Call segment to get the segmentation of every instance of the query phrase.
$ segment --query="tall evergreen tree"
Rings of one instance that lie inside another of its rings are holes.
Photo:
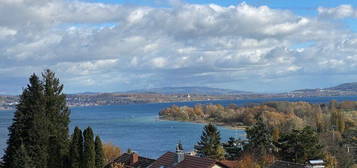
[[[268,128],[264,123],[261,117],[258,117],[257,119],[257,123],[250,128],[249,128],[246,130],[247,134],[247,138],[249,141],[249,143],[247,147],[251,152],[255,152],[254,153],[257,157],[261,157],[273,151],[273,140],[271,135],[271,131]]]
[[[68,157],[68,146],[69,142],[68,127],[70,121],[69,117],[70,113],[69,109],[66,104],[66,98],[63,92],[63,86],[60,82],[58,78],[55,77],[55,73],[48,69],[42,74],[43,80],[45,101],[46,115],[49,121],[48,123],[49,136],[56,137],[55,142],[53,139],[51,146],[55,146],[58,148],[57,155],[51,155],[51,159],[60,161],[62,165],[57,165],[63,167],[65,163],[65,158]],[[57,157],[59,158],[52,158]]]
[[[319,140],[317,134],[310,126],[306,127],[302,130],[293,130],[291,133],[283,134],[279,140],[278,146],[280,155],[283,160],[291,161],[301,163],[303,163],[310,159],[315,159],[322,158],[323,156],[323,151],[322,153],[323,146],[319,144]]]
[[[43,168],[47,167],[47,146],[48,142],[46,138],[48,134],[46,127],[48,122],[46,121],[45,114],[45,109],[43,106],[44,99],[43,92],[43,87],[41,82],[37,76],[34,74],[29,78],[29,83],[20,96],[19,104],[17,105],[15,114],[12,125],[9,128],[9,138],[7,142],[8,146],[3,157],[4,162],[4,166],[8,168],[14,168],[15,162],[17,160],[19,160],[18,155],[16,155],[16,150],[20,148],[21,145],[23,145],[28,155],[33,162],[29,163],[30,167]]]
[[[17,105],[13,123],[9,128],[9,138],[7,142],[8,146],[3,157],[5,167],[12,168],[14,164],[13,163],[19,158],[16,158],[15,151],[20,148],[22,143],[30,159],[29,167],[46,168],[54,162],[59,162],[60,167],[66,167],[64,158],[66,158],[68,147],[67,148],[68,137],[69,111],[66,102],[65,95],[62,93],[63,87],[59,82],[54,73],[48,70],[42,75],[43,79],[41,80],[34,74],[29,78],[29,83],[20,96],[19,104]],[[50,137],[56,137],[51,140]],[[21,137],[23,141],[19,141]]]
[[[99,136],[96,136],[95,141],[95,162],[96,168],[103,168],[104,166],[104,155],[103,151],[102,144],[101,140]]]
[[[213,125],[210,123],[204,127],[204,129],[202,133],[200,141],[194,147],[197,152],[200,156],[207,157],[214,159],[223,159],[224,157],[224,150],[222,146],[220,141],[221,139],[219,130]]]
[[[83,162],[83,167],[86,168],[95,168],[95,150],[94,137],[92,129],[89,127],[86,129],[85,129],[83,133],[84,137],[84,145]]]
[[[82,163],[83,151],[83,140],[82,131],[77,127],[75,127],[73,135],[71,140],[69,152],[70,168],[81,168]]]

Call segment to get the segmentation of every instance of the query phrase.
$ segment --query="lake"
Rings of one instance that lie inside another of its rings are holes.
[[[95,133],[101,137],[104,143],[110,142],[120,147],[124,152],[129,148],[143,156],[151,158],[156,158],[168,151],[174,151],[176,143],[180,141],[183,145],[186,151],[191,151],[195,143],[199,140],[204,124],[158,120],[158,114],[160,110],[175,104],[180,106],[185,105],[192,106],[197,103],[204,104],[218,104],[227,105],[233,103],[241,105],[248,103],[257,103],[271,101],[305,101],[313,103],[323,103],[332,100],[343,101],[348,100],[357,101],[357,96],[349,97],[330,97],[308,98],[288,98],[266,99],[236,100],[207,101],[193,102],[168,103],[146,104],[124,105],[97,106],[91,107],[72,107],[70,130],[73,131],[74,126],[79,126],[82,130],[88,126],[92,127]],[[7,127],[11,124],[14,111],[0,111],[0,148],[5,149],[7,137],[8,132]],[[223,127],[219,127],[221,134],[222,140],[225,141],[231,136],[245,139],[245,132],[241,130],[234,130]],[[0,156],[3,156],[3,150],[0,150]]]

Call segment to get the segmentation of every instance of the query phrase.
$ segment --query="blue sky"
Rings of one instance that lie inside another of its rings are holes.
[[[47,68],[54,70],[65,85],[65,91],[69,93],[86,92],[108,92],[160,87],[189,86],[203,86],[260,92],[282,92],[306,88],[324,88],[347,82],[357,82],[357,1],[347,0],[301,0],[297,1],[279,0],[248,0],[244,1],[222,0],[209,1],[205,0],[168,1],[162,0],[32,0],[23,1],[2,0],[0,6],[0,31],[0,94],[18,94],[26,84],[30,74],[39,73]]]

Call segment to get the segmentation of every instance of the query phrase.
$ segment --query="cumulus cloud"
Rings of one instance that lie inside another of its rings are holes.
[[[357,16],[357,9],[350,5],[340,5],[340,6],[333,8],[329,8],[319,7],[318,10],[319,15],[326,17],[337,18],[341,19],[342,18],[356,18]]]
[[[355,49],[357,45],[356,34],[341,28],[333,22],[317,17],[303,17],[286,10],[278,10],[263,6],[254,6],[244,3],[226,7],[213,4],[201,5],[181,2],[166,8],[159,8],[113,4],[93,3],[78,1],[54,0],[6,0],[0,2],[0,15],[5,17],[0,17],[0,69],[1,81],[26,78],[29,73],[38,72],[45,68],[53,68],[65,83],[68,92],[91,91],[110,91],[134,89],[146,87],[202,85],[259,91],[271,91],[275,88],[256,87],[256,85],[274,86],[289,78],[291,82],[299,81],[303,77],[329,73],[354,74],[357,64]],[[12,90],[0,90],[2,92],[12,92],[16,86],[19,90],[25,84],[18,81],[18,85],[10,85],[0,84],[1,88],[11,87]],[[335,13],[332,9],[318,8],[320,16]],[[292,89],[289,84],[274,91],[279,91]],[[312,43],[308,46],[295,47],[305,43]],[[347,17],[341,11],[339,16]],[[245,84],[248,82],[257,84]]]

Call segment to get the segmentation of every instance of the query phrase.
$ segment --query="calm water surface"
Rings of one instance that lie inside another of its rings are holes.
[[[203,124],[190,123],[186,122],[166,121],[158,120],[158,112],[162,109],[170,106],[174,104],[179,105],[185,105],[192,106],[197,103],[205,104],[209,103],[227,105],[233,103],[237,104],[256,103],[270,101],[305,101],[313,103],[319,103],[328,102],[333,99],[338,101],[351,100],[357,101],[357,96],[352,97],[340,97],[300,98],[259,99],[230,101],[209,101],[195,102],[173,103],[150,104],[130,105],[115,105],[107,106],[85,107],[77,107],[71,108],[71,132],[76,125],[83,129],[90,125],[94,130],[94,132],[100,136],[104,142],[111,142],[119,147],[125,152],[129,147],[141,155],[152,158],[156,158],[168,151],[174,151],[176,143],[180,141],[182,142],[186,151],[192,150],[194,145],[198,140],[202,132]],[[7,135],[8,133],[7,127],[11,124],[14,111],[0,111],[0,150],[0,156],[3,156],[3,150],[6,146]],[[245,138],[245,132],[240,130],[234,130],[223,127],[219,127],[222,138],[225,142],[230,136]]]

